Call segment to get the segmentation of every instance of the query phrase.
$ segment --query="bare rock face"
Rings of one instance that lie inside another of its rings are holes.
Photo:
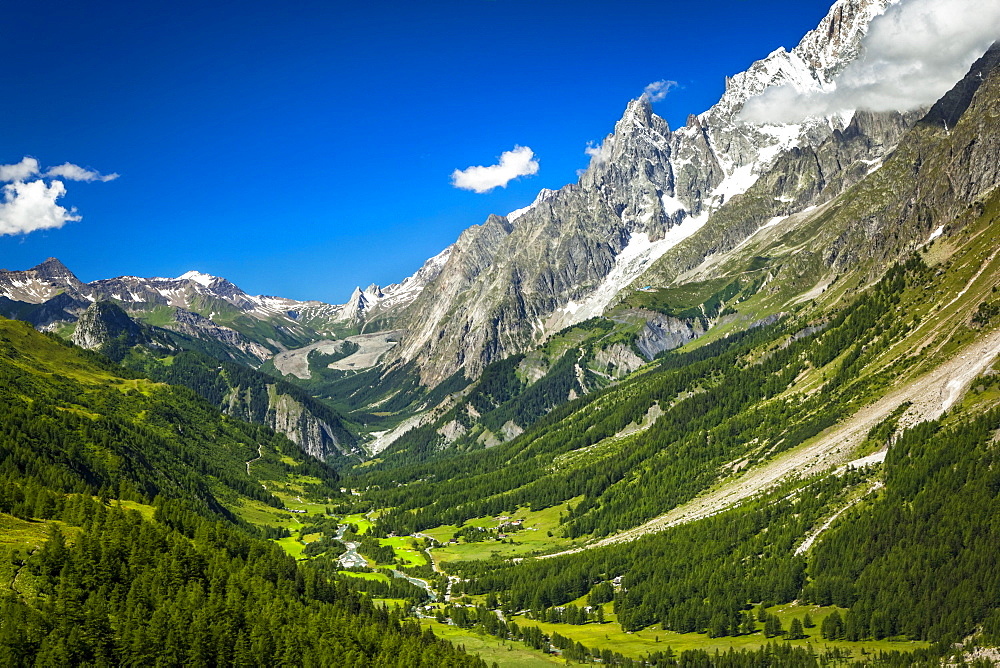
[[[948,93],[940,99],[918,123],[879,173],[855,190],[856,196],[842,204],[837,213],[850,223],[825,248],[823,258],[827,265],[839,270],[866,261],[887,262],[913,251],[926,242],[937,224],[942,232],[959,228],[969,216],[982,215],[986,199],[1000,180],[1000,135],[996,111],[1000,95],[1000,43],[995,43],[970,69],[969,73]]]
[[[129,347],[146,341],[146,336],[141,326],[130,318],[126,312],[115,304],[110,302],[95,302],[79,317],[72,339],[73,343],[87,349],[96,349],[111,341],[123,336],[126,343]]]
[[[690,321],[684,320],[645,309],[630,309],[621,313],[620,317],[626,321],[644,323],[631,346],[619,342],[598,351],[595,355],[595,360],[606,373],[617,378],[626,376],[653,359],[662,352],[680,347],[704,334],[706,330],[700,320]]]
[[[324,459],[334,453],[351,454],[351,450],[342,446],[330,425],[316,417],[292,397],[275,391],[273,386],[268,386],[270,402],[267,414],[267,424],[275,431],[285,435],[306,453],[319,459]]]
[[[449,445],[467,432],[467,428],[457,420],[451,420],[436,431],[436,432],[444,438],[444,444]]]
[[[706,332],[699,321],[691,322],[657,313],[647,312],[645,324],[636,341],[635,345],[647,360],[651,360],[659,353],[677,348],[701,336]]]
[[[616,378],[621,378],[626,376],[642,366],[648,361],[639,356],[628,346],[622,343],[616,343],[597,352],[595,356],[595,360],[599,366],[605,369],[608,374]]]
[[[505,441],[509,441],[523,433],[524,433],[524,429],[517,424],[512,420],[508,420],[501,428],[502,433]]]
[[[227,395],[221,408],[225,414],[249,422],[266,425],[275,431],[284,435],[306,453],[323,460],[333,455],[356,455],[359,451],[337,437],[336,430],[293,396],[283,392],[275,385],[266,385],[266,394],[237,386]]]

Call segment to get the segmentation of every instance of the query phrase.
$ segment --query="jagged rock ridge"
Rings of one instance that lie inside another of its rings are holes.
[[[461,368],[473,378],[490,362],[538,343],[552,332],[602,313],[626,287],[669,250],[698,231],[726,203],[755,184],[783,154],[797,147],[814,147],[849,127],[853,117],[820,118],[798,125],[752,125],[737,118],[746,100],[770,86],[789,84],[801,90],[824,89],[857,54],[868,23],[886,8],[889,0],[838,0],[816,30],[812,31],[792,51],[778,50],[727,81],[727,89],[719,103],[675,132],[653,112],[647,98],[632,101],[579,180],[555,192],[543,191],[532,205],[506,216],[494,216],[462,233],[440,273],[413,302],[400,321],[410,332],[396,351],[397,359],[417,362],[424,383],[434,385]],[[900,132],[894,127],[886,140],[876,138],[859,159],[877,162]],[[818,190],[809,195],[796,191],[788,204],[803,208],[817,203]]]

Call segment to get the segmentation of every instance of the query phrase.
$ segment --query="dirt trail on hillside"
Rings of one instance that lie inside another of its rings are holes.
[[[714,515],[770,488],[789,475],[807,476],[850,463],[852,449],[861,442],[873,427],[888,416],[904,401],[913,403],[900,420],[900,426],[908,427],[920,422],[938,418],[960,398],[973,379],[987,369],[1000,352],[1000,331],[996,331],[957,353],[952,358],[926,374],[904,382],[875,402],[833,427],[811,444],[781,455],[748,471],[640,526],[606,538],[581,548],[546,556],[556,556],[590,548],[634,540],[644,535]],[[865,459],[875,461],[885,456],[883,452]]]

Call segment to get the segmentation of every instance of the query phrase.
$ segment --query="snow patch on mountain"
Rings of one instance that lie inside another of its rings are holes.
[[[686,211],[686,208],[682,202],[678,199],[676,197],[665,194],[661,196],[661,202],[663,207],[664,215],[671,216],[681,211]]]
[[[670,228],[663,239],[652,242],[646,233],[638,232],[631,234],[627,244],[616,257],[614,266],[593,292],[580,301],[571,301],[551,315],[545,325],[546,332],[553,332],[602,314],[615,298],[617,294],[627,287],[653,263],[669,250],[693,234],[707,222],[708,214],[704,213],[698,216],[686,218],[681,224]]]
[[[191,280],[205,287],[210,287],[212,283],[217,277],[193,270],[191,270],[179,276],[176,280]]]
[[[942,235],[944,231],[944,225],[940,225],[932,231],[928,238],[925,242],[925,245],[929,244]]]

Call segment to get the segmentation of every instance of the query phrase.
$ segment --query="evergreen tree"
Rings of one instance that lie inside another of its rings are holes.
[[[784,631],[779,617],[773,614],[769,614],[764,623],[764,633],[767,638],[771,638],[783,635]]]
[[[834,611],[824,619],[821,625],[821,634],[824,639],[832,640],[836,640],[842,637],[844,631],[844,627],[842,618],[838,611]]]

